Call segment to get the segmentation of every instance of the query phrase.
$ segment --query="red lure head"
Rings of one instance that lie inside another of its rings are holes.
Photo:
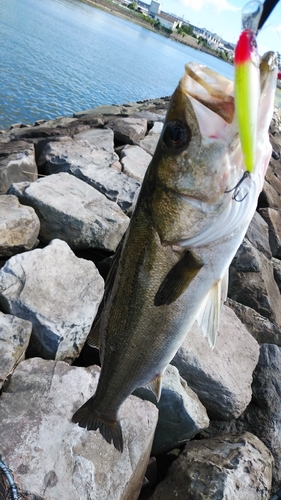
[[[257,52],[257,48],[256,37],[253,31],[249,29],[245,29],[247,30],[242,31],[235,49],[234,60],[234,64],[239,64],[247,62],[250,60],[252,55]]]

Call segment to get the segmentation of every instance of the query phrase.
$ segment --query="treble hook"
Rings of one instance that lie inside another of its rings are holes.
[[[243,198],[238,200],[237,197],[239,195],[240,191],[239,187],[245,179],[249,177],[250,176],[250,172],[249,171],[245,171],[243,175],[236,185],[232,189],[224,191],[226,192],[224,193],[229,193],[233,191],[234,192],[232,198],[234,200],[238,202],[242,202],[246,197],[248,194],[247,192]]]

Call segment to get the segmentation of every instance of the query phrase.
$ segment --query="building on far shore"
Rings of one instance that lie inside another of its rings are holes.
[[[170,15],[163,12],[160,13],[155,15],[155,20],[158,20],[164,28],[173,30],[173,32],[176,28],[181,27],[182,23],[181,21],[180,21],[176,18]]]
[[[163,5],[159,2],[155,0],[151,0],[151,3],[148,10],[150,16],[153,18],[161,12],[161,6]]]

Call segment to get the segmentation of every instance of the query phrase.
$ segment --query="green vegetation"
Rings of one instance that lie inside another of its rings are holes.
[[[192,36],[192,37],[196,38],[195,33],[194,35],[193,28],[191,26],[187,25],[183,25],[183,26],[177,28],[177,32],[184,37],[186,35]]]
[[[202,45],[204,47],[209,48],[207,41],[201,36],[199,36],[198,40],[197,38],[197,43],[198,45]]]
[[[217,50],[216,52],[219,58],[224,59],[222,60],[228,61],[232,59],[230,58],[228,53],[226,51],[222,50]]]
[[[138,4],[137,6],[137,2],[133,2],[129,4],[128,7],[129,9],[133,10],[137,10]]]

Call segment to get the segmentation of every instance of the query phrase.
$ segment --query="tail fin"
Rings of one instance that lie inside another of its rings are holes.
[[[86,403],[75,412],[72,418],[72,422],[78,423],[80,427],[87,428],[87,430],[95,430],[99,429],[101,434],[109,444],[113,441],[114,446],[119,452],[123,453],[123,440],[121,427],[120,423],[117,418],[112,420],[96,411],[95,408],[94,399],[90,398]]]

